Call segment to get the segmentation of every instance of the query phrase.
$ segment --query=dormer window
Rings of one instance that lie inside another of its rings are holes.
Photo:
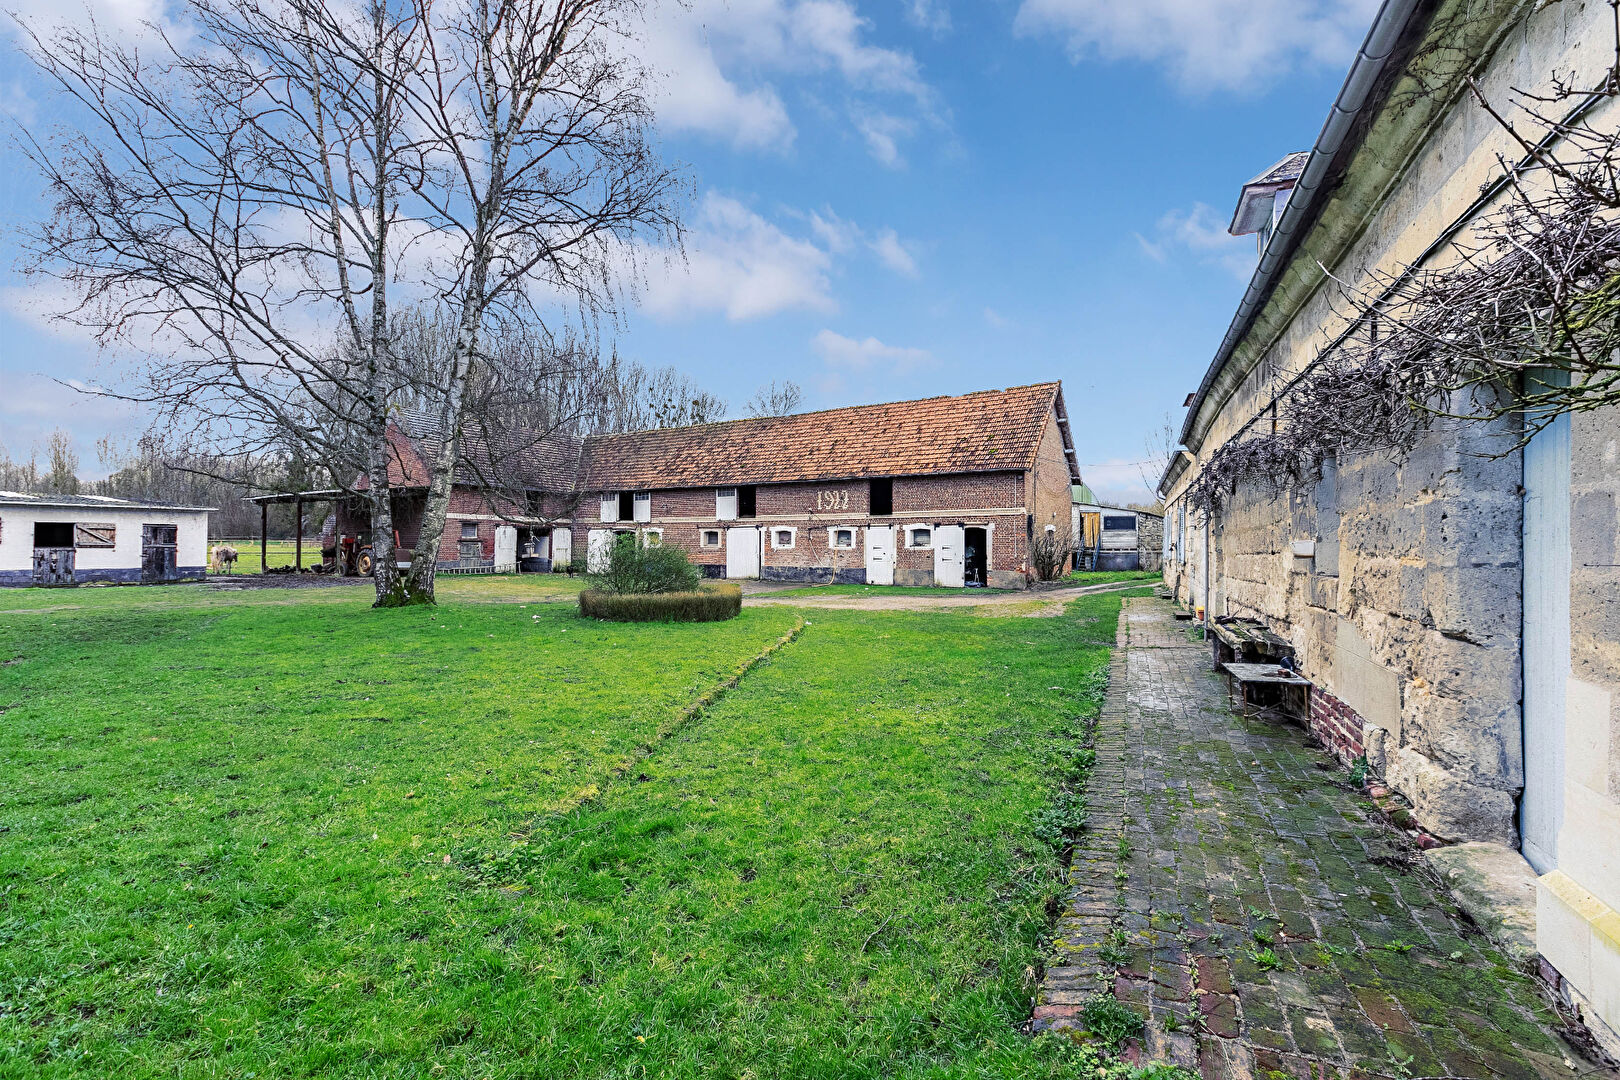
[[[1301,151],[1290,154],[1243,186],[1239,202],[1228,230],[1234,236],[1256,234],[1259,253],[1263,255],[1271,237],[1281,219],[1292,192],[1309,160],[1309,152]]]

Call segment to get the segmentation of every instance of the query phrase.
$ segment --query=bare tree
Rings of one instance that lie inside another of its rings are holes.
[[[57,197],[54,215],[30,235],[31,271],[63,283],[72,299],[61,315],[150,358],[122,395],[152,405],[165,436],[196,452],[252,454],[289,438],[339,486],[361,489],[370,509],[378,605],[432,602],[434,565],[483,337],[498,323],[541,319],[541,309],[570,305],[585,321],[616,313],[616,270],[635,235],[677,236],[677,179],[652,152],[641,71],[622,44],[641,12],[642,0],[373,0],[354,9],[326,0],[185,0],[191,35],[163,42],[158,59],[102,37],[94,27],[33,35],[30,56],[90,117],[89,130],[26,143]],[[431,400],[444,438],[429,462],[427,509],[408,575],[396,574],[390,466],[397,455],[395,415],[403,402]],[[391,347],[391,303],[398,288],[412,302],[443,306],[456,326],[454,348],[430,384]]]
[[[797,383],[786,379],[780,386],[773,379],[769,384],[760,387],[744,408],[750,417],[768,417],[789,415],[797,411],[803,400],[803,390]]]
[[[1064,524],[1037,533],[1030,541],[1029,561],[1031,570],[1039,581],[1050,581],[1062,576],[1075,549],[1075,542],[1070,525]]]
[[[64,429],[56,428],[46,438],[46,453],[48,461],[48,470],[42,481],[44,489],[53,493],[67,495],[77,494],[81,488],[78,477],[79,457],[73,446],[71,436]]]

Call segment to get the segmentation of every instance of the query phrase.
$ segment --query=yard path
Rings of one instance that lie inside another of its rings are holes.
[[[941,596],[912,594],[855,596],[835,594],[820,596],[799,592],[807,587],[796,583],[779,590],[757,587],[744,587],[744,606],[787,606],[860,611],[925,611],[970,608],[986,609],[984,613],[1000,616],[1057,617],[1062,615],[1067,604],[1082,596],[1141,588],[1155,584],[1151,579],[1032,591],[983,592],[975,590],[940,590]],[[774,595],[785,591],[796,591],[797,595]]]
[[[1367,813],[1339,766],[1295,726],[1234,714],[1223,678],[1211,671],[1207,646],[1191,640],[1167,600],[1126,599],[1096,737],[1097,763],[1089,787],[1090,820],[1074,851],[1068,898],[1033,1021],[1037,1029],[1081,1028],[1084,1003],[1102,990],[1149,1014],[1148,1029],[1133,1053],[1198,1069],[1206,1079],[1340,1076],[1540,1078],[1615,1075],[1582,1060],[1557,1034],[1559,1022],[1537,986],[1462,920],[1405,835]]]

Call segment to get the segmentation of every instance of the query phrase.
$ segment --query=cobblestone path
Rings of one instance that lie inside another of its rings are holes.
[[[1090,824],[1075,852],[1068,905],[1058,924],[1056,947],[1035,1013],[1036,1029],[1081,1029],[1082,1004],[1104,987],[1150,1016],[1146,1033],[1127,1055],[1182,1063],[1209,1078],[1228,1077],[1572,1077],[1595,1072],[1556,1035],[1559,1022],[1532,979],[1517,970],[1462,920],[1405,838],[1368,813],[1338,767],[1299,728],[1233,714],[1223,679],[1210,671],[1207,646],[1191,640],[1165,600],[1127,598],[1096,743],[1099,758],[1089,786]]]

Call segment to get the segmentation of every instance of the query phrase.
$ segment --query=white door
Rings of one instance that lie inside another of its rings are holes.
[[[571,545],[572,535],[570,529],[553,530],[551,537],[553,567],[565,566],[571,562]]]
[[[614,534],[612,530],[599,529],[588,531],[587,569],[588,573],[602,573],[607,569],[610,554],[614,541]]]
[[[760,571],[760,530],[752,527],[728,528],[726,538],[726,575],[728,579],[758,578]]]
[[[496,526],[495,533],[494,568],[497,573],[515,573],[517,568],[517,531],[514,526]]]
[[[896,546],[895,541],[895,529],[891,526],[871,526],[866,529],[865,555],[866,583],[878,585],[892,585],[894,580]]]
[[[959,588],[964,586],[964,530],[961,526],[943,525],[936,528],[933,533],[935,560],[934,572],[936,585]]]
[[[1566,683],[1571,671],[1570,618],[1571,539],[1570,534],[1570,488],[1571,448],[1569,418],[1565,413],[1537,434],[1524,449],[1523,552],[1523,725],[1525,785],[1520,812],[1523,854],[1538,873],[1546,873],[1557,867],[1557,840],[1563,817]]]

